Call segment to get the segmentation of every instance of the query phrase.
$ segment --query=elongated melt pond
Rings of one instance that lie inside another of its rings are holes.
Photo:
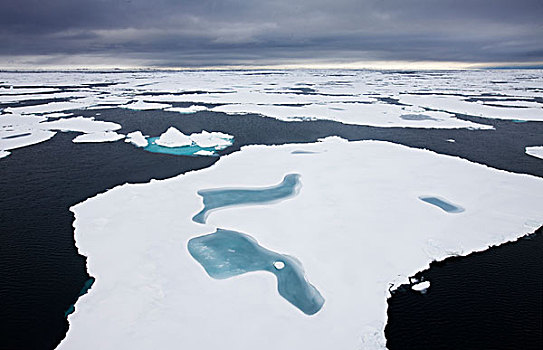
[[[460,213],[464,211],[464,208],[463,208],[452,203],[444,199],[439,198],[430,196],[423,196],[419,197],[419,199],[425,202],[433,205],[438,207],[446,212],[451,213]]]
[[[231,206],[253,204],[264,204],[291,197],[297,194],[301,185],[299,174],[289,174],[284,177],[281,183],[275,186],[257,189],[244,189],[240,188],[236,189],[210,189],[198,191],[198,194],[203,197],[204,208],[191,219],[194,221],[203,224],[206,222],[207,217],[211,211]]]
[[[277,253],[260,246],[256,240],[249,235],[238,232],[221,229],[217,229],[214,233],[194,238],[188,241],[188,249],[190,253],[203,267],[212,278],[219,279],[225,279],[249,272],[256,271],[267,271],[276,275],[279,294],[297,308],[308,315],[313,315],[321,309],[324,303],[324,299],[317,289],[305,278],[302,265],[296,258],[286,255]]]

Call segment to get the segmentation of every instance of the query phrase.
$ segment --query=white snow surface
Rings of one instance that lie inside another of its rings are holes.
[[[138,147],[146,147],[148,144],[148,142],[144,135],[143,135],[141,131],[136,131],[134,132],[128,133],[126,136],[125,142],[128,142],[133,144]]]
[[[191,105],[193,106],[185,107],[173,107],[165,109],[167,111],[177,112],[183,114],[190,114],[195,113],[201,111],[207,110],[207,107],[198,105]]]
[[[73,206],[76,244],[80,254],[86,255],[88,271],[96,280],[89,292],[77,301],[74,313],[68,316],[70,327],[60,349],[264,349],[383,349],[389,283],[408,283],[408,277],[429,266],[429,262],[457,254],[464,255],[515,239],[533,231],[543,223],[543,180],[532,176],[514,174],[431,152],[378,141],[346,142],[336,137],[313,144],[273,146],[246,146],[240,151],[221,158],[214,166],[166,180],[142,184],[120,186]],[[213,232],[217,227],[250,234],[265,248],[297,258],[303,265],[308,279],[326,299],[323,309],[313,316],[307,316],[279,296],[274,276],[265,272],[255,272],[224,280],[211,279],[187,251],[187,243],[190,238]],[[301,174],[302,189],[297,196],[276,204],[233,207],[211,213],[205,226],[190,220],[202,207],[202,200],[197,191],[210,188],[260,187],[277,184],[288,173]],[[463,206],[466,212],[453,215],[434,209],[417,199],[422,193],[435,193]],[[300,157],[290,153],[301,148],[315,153]]]
[[[68,131],[73,131],[87,133],[103,132],[108,131],[112,131],[119,130],[122,126],[116,123],[96,120],[94,118],[82,117],[74,117],[72,118],[65,118],[52,121],[43,122],[39,124],[40,128],[45,129],[51,130]]]
[[[200,156],[213,156],[215,153],[211,151],[205,150],[200,150],[196,152],[193,154]]]
[[[159,138],[155,140],[155,143],[160,146],[167,147],[179,147],[188,146],[192,145],[192,141],[190,137],[186,135],[174,127],[169,127]]]
[[[220,132],[209,132],[204,130],[200,133],[194,133],[190,135],[190,139],[198,146],[204,148],[213,147],[218,150],[224,149],[232,144],[233,135],[231,135]]]
[[[151,103],[140,100],[136,102],[124,105],[120,105],[119,107],[135,110],[158,110],[171,107],[171,105],[160,103]]]
[[[117,133],[113,131],[101,131],[103,132],[98,132],[86,134],[79,135],[72,140],[72,142],[77,143],[93,143],[108,142],[112,142],[117,141],[124,138],[125,136]]]
[[[44,130],[39,126],[41,122],[48,118],[41,116],[25,115],[25,116],[10,114],[0,115],[0,150],[9,150],[28,146],[34,144],[40,143],[48,140],[54,136],[56,132],[48,130]]]
[[[217,150],[221,150],[231,145],[234,137],[231,135],[220,132],[209,132],[205,130],[199,133],[194,133],[190,135],[186,135],[174,127],[169,127],[155,142],[157,145],[165,147],[177,147],[190,146],[194,142],[198,147],[207,148],[213,147]],[[199,153],[199,155],[210,155],[206,153]]]
[[[534,146],[530,147],[526,147],[525,150],[526,154],[531,155],[531,156],[543,159],[543,146]]]

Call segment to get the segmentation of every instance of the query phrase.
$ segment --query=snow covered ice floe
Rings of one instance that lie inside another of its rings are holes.
[[[165,132],[157,139],[155,141],[156,144],[163,147],[179,147],[188,146],[192,145],[192,141],[190,137],[184,134],[180,131],[174,127],[169,127],[166,132]]]
[[[158,110],[168,108],[172,107],[170,106],[172,105],[161,103],[153,103],[147,102],[140,100],[139,101],[124,105],[120,105],[119,107],[127,109],[138,110]]]
[[[195,113],[201,111],[207,110],[207,107],[198,105],[191,105],[193,106],[185,107],[173,107],[165,109],[165,111],[177,112],[183,114],[188,114]]]
[[[527,154],[531,156],[543,159],[543,146],[534,146],[530,147],[526,147],[525,151],[526,153]]]
[[[240,151],[220,158],[214,166],[165,180],[136,185],[126,184],[89,199],[71,208],[75,215],[75,240],[80,254],[87,256],[88,273],[97,279],[91,290],[77,301],[74,313],[69,316],[70,328],[59,349],[139,349],[220,348],[255,349],[299,348],[310,349],[385,349],[384,331],[389,285],[408,284],[408,277],[455,252],[465,254],[518,238],[533,231],[543,223],[543,179],[505,172],[457,158],[383,142],[371,141],[347,142],[337,138],[329,138],[315,144],[243,147]],[[218,228],[248,233],[267,249],[294,257],[301,262],[309,279],[326,301],[321,310],[312,316],[306,315],[278,295],[275,277],[267,272],[254,272],[222,280],[211,279],[189,253],[187,246],[190,239],[214,232]],[[208,188],[266,187],[277,183],[288,173],[300,174],[301,188],[298,196],[272,204],[230,207],[213,213],[204,226],[190,219],[204,207],[197,191]],[[422,193],[436,193],[466,208],[463,213],[454,216],[419,200]],[[300,148],[314,153],[307,157],[291,153]]]
[[[101,131],[103,132],[98,132],[80,135],[74,138],[71,142],[78,143],[91,143],[110,142],[114,142],[124,138],[125,136],[117,133],[113,131]]]
[[[214,148],[217,150],[221,150],[231,145],[233,140],[233,136],[231,135],[220,132],[209,132],[204,130],[200,133],[194,133],[190,135],[190,139],[198,146],[204,148]]]
[[[35,144],[39,143],[44,142],[52,138],[55,134],[57,133],[53,131],[36,129],[28,128],[30,129],[21,129],[10,131],[4,132],[0,132],[0,150],[12,150],[18,148],[26,147]]]
[[[10,155],[10,152],[8,151],[0,150],[0,159],[3,158],[4,158]]]
[[[120,130],[121,125],[113,122],[101,121],[86,117],[74,117],[72,118],[64,118],[52,121],[43,122],[39,124],[39,127],[43,129],[63,131],[71,131],[87,133],[91,133]]]
[[[125,142],[128,142],[133,144],[138,147],[144,147],[148,145],[148,142],[144,135],[143,135],[141,131],[136,131],[134,132],[128,133],[126,136]]]

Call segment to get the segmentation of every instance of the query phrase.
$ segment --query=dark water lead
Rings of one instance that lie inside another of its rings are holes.
[[[325,300],[319,292],[305,277],[302,265],[296,258],[286,255],[273,252],[259,245],[257,241],[249,235],[230,230],[217,229],[216,232],[191,239],[188,243],[189,252],[204,268],[211,277],[217,279],[224,279],[254,271],[267,271],[272,273],[277,277],[278,291],[281,296],[307,315],[313,315],[321,309]]]
[[[464,208],[461,207],[451,203],[446,200],[435,197],[429,196],[422,196],[418,198],[423,201],[436,206],[449,213],[459,213],[464,211]]]
[[[79,293],[79,297],[87,293],[88,291],[92,286],[95,281],[95,278],[91,277],[85,281],[84,285]],[[65,311],[64,316],[66,317],[71,314],[75,311],[75,305],[73,304]]]
[[[198,194],[203,197],[204,208],[192,218],[193,221],[204,224],[210,211],[230,206],[250,204],[260,204],[269,203],[288,198],[294,196],[298,193],[301,186],[300,178],[300,174],[288,174],[283,179],[281,183],[275,186],[263,188],[259,188],[209,189],[198,191]]]

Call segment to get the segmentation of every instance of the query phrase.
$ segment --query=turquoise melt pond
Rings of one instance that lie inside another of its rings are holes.
[[[147,139],[148,145],[144,147],[144,150],[150,152],[155,153],[159,153],[176,155],[195,156],[199,156],[194,153],[200,151],[204,151],[213,152],[212,155],[216,155],[216,149],[213,147],[200,147],[194,144],[190,146],[176,147],[166,147],[158,145],[154,142],[160,137],[152,137]]]
[[[217,279],[224,279],[254,271],[265,271],[274,274],[277,280],[277,286],[279,294],[290,303],[307,315],[313,315],[321,309],[324,303],[324,299],[317,289],[306,279],[302,265],[296,258],[286,255],[277,253],[260,246],[256,240],[247,234],[218,228],[216,232],[191,239],[188,243],[188,249],[193,258],[201,264],[210,277]]]

